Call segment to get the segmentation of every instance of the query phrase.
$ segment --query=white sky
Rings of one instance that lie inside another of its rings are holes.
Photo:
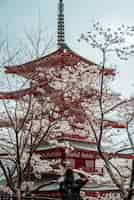
[[[64,0],[65,6],[65,20],[66,40],[68,44],[73,50],[86,57],[98,63],[100,62],[100,56],[96,50],[91,50],[86,44],[82,43],[78,43],[77,40],[82,32],[88,32],[91,23],[97,20],[101,21],[104,24],[113,27],[122,24],[134,25],[134,14],[133,10],[134,6],[134,0],[92,0],[94,1],[86,0]],[[58,0],[0,0],[0,30],[1,38],[5,38],[8,33],[8,37],[10,48],[17,46],[18,39],[23,39],[24,30],[28,30],[32,35],[32,29],[36,30],[38,19],[38,15],[40,12],[40,19],[42,27],[46,28],[49,36],[52,36],[56,44],[56,32],[57,20],[56,22],[57,14],[57,6]],[[122,92],[125,96],[129,95],[134,94],[134,88],[131,86],[134,82],[133,73],[134,75],[134,66],[133,68],[134,61],[134,57],[126,62],[120,62],[111,57],[109,62],[113,65],[116,64],[118,75],[114,87],[118,92]],[[53,51],[55,48],[53,46]]]

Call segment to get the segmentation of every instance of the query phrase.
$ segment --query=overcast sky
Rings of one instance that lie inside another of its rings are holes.
[[[78,43],[77,40],[82,32],[87,32],[94,21],[99,20],[103,25],[114,27],[118,25],[123,24],[134,25],[134,1],[132,0],[74,0],[64,0],[65,8],[65,22],[66,40],[68,44],[73,50],[86,57],[98,63],[100,58],[97,54],[95,50],[91,50],[86,44],[82,43]],[[30,30],[36,29],[38,22],[38,17],[40,12],[40,19],[42,27],[46,28],[48,35],[53,37],[56,44],[56,40],[57,16],[57,6],[58,0],[0,0],[0,30],[1,38],[5,37],[6,34],[8,34],[9,43],[11,48],[15,46],[19,38],[23,38],[24,30],[32,31]],[[124,63],[123,61],[121,62],[115,61],[112,57],[111,64],[116,64],[118,73],[116,83],[114,86],[119,92],[121,89],[124,95],[134,94],[134,88],[131,86],[134,82],[134,57],[128,61]],[[56,45],[52,48],[55,49]]]

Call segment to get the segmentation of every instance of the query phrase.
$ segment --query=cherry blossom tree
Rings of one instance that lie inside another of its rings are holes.
[[[132,116],[126,121],[123,117],[132,115],[133,98],[124,100],[122,100],[118,97],[119,102],[115,97],[112,102],[112,99],[108,105],[104,95],[106,87],[105,71],[107,64],[107,56],[116,54],[117,57],[123,60],[127,60],[129,55],[133,55],[134,51],[134,45],[129,42],[130,38],[134,36],[133,27],[123,25],[118,28],[114,31],[110,28],[105,29],[99,22],[96,22],[88,33],[81,35],[80,41],[84,40],[91,45],[92,48],[98,49],[101,53],[102,57],[102,61],[99,65],[101,70],[100,82],[100,86],[98,99],[99,109],[100,122],[98,131],[95,130],[93,122],[91,120],[89,126],[91,127],[95,135],[98,151],[99,155],[103,160],[108,173],[110,175],[111,179],[115,185],[119,188],[122,198],[126,200],[132,198],[132,192],[134,165],[133,159],[132,161],[131,172],[129,173],[128,188],[126,191],[125,184],[123,184],[124,178],[123,174],[121,172],[119,167],[119,163],[116,164],[111,162],[111,158],[107,157],[104,152],[103,145],[103,138],[106,133],[104,129],[105,123],[105,116],[112,111],[118,111],[122,116],[123,121],[126,122],[126,126],[130,144],[133,148],[132,136],[128,130],[128,126],[132,119]],[[107,92],[109,89],[107,87]],[[131,111],[132,112],[128,112],[128,110]]]
[[[46,102],[47,100],[40,104],[41,98],[37,99],[32,94],[29,89],[28,95],[23,98],[20,93],[16,92],[16,97],[13,97],[14,101],[2,98],[1,102],[3,103],[1,115],[1,126],[0,124],[2,134],[0,139],[1,143],[1,153],[0,166],[6,180],[8,186],[13,193],[17,195],[18,199],[21,199],[21,191],[29,192],[29,185],[33,185],[30,178],[31,174],[31,168],[34,172],[35,176],[39,173],[37,169],[37,164],[36,159],[40,160],[40,156],[33,156],[33,153],[43,140],[48,140],[49,133],[54,127],[56,123],[56,120],[54,121],[49,120],[49,118],[53,118],[53,112],[52,108],[50,113]],[[42,44],[43,38],[43,31],[39,25],[37,33],[39,33],[34,40],[31,35],[26,32],[26,37],[29,42],[29,47],[31,44],[33,50],[31,53],[27,52],[25,56],[23,51],[18,50],[14,52],[10,50],[8,40],[2,42],[1,49],[1,65],[8,65],[12,64],[18,60],[20,61],[20,52],[23,53],[23,59],[30,54],[34,59],[46,51],[51,43],[51,40],[45,45]],[[26,93],[28,85],[27,80],[18,81],[17,77],[15,81],[15,77],[11,78],[7,76],[6,78],[7,82],[5,86],[7,91],[9,89],[8,95],[11,96],[17,85],[17,90]],[[51,164],[47,161],[43,165],[46,171],[53,171],[52,166],[57,165],[57,161],[52,161]],[[2,92],[1,97],[8,93]],[[35,89],[31,87],[31,90]]]
[[[24,70],[23,75],[26,78],[30,80],[30,88],[22,89],[17,92],[8,94],[9,99],[15,99],[14,103],[6,104],[5,99],[3,102],[5,110],[7,122],[4,123],[11,129],[8,129],[8,141],[6,138],[6,144],[3,145],[4,150],[10,150],[6,146],[7,143],[11,145],[12,151],[8,152],[7,160],[14,163],[14,170],[10,169],[1,159],[0,165],[6,178],[8,185],[13,192],[18,192],[18,197],[21,198],[21,191],[33,191],[31,180],[31,172],[39,177],[43,171],[43,167],[44,165],[47,172],[52,171],[56,173],[61,173],[60,164],[58,161],[52,161],[48,164],[47,160],[41,161],[39,157],[34,155],[35,150],[40,146],[42,142],[52,142],[57,145],[62,145],[71,149],[72,150],[68,143],[64,142],[59,144],[56,138],[64,134],[85,135],[89,137],[91,141],[95,141],[97,144],[98,151],[105,164],[107,170],[112,180],[119,190],[124,199],[128,199],[129,192],[127,192],[123,183],[124,178],[120,172],[120,166],[116,166],[112,161],[112,157],[107,153],[105,153],[104,144],[111,137],[107,137],[110,131],[112,131],[115,124],[107,119],[106,114],[112,112],[118,108],[120,113],[121,105],[124,113],[125,113],[124,105],[129,104],[128,100],[122,101],[120,97],[111,91],[108,85],[108,81],[115,75],[115,70],[106,68],[106,58],[109,53],[116,53],[120,58],[125,59],[128,55],[133,54],[133,46],[125,46],[125,39],[128,34],[130,34],[130,38],[133,32],[131,27],[120,27],[114,34],[111,29],[104,30],[98,23],[93,25],[93,31],[89,32],[87,36],[82,35],[81,39],[83,39],[90,43],[92,47],[99,49],[102,54],[102,65],[98,65],[76,55],[75,56],[67,49],[65,49],[58,54],[53,54],[45,60],[39,59],[36,65],[32,66],[32,71],[28,72]],[[34,40],[30,39],[28,34],[27,34],[29,42],[35,47]],[[59,165],[58,171],[54,167],[58,163]],[[38,57],[39,57],[39,51],[35,48]],[[39,38],[37,45],[39,48]],[[118,128],[122,125],[118,123]],[[100,40],[96,37],[101,36]],[[5,96],[1,92],[1,96]],[[25,178],[25,177],[27,177],[27,183]],[[94,32],[100,34],[94,34]],[[10,104],[12,107],[10,110]]]

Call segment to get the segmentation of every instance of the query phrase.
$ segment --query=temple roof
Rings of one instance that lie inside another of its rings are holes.
[[[127,128],[127,123],[123,123],[122,121],[122,123],[120,122],[109,120],[104,120],[103,125],[104,123],[104,128],[112,127],[113,128]]]
[[[104,128],[111,128],[109,127],[117,129],[122,129],[127,128],[127,124],[122,122],[121,124],[121,122],[106,120],[105,118],[104,123]],[[73,135],[71,136],[65,135],[61,137],[61,139],[68,140],[68,139],[74,141],[72,140],[79,141],[84,140],[82,141],[87,141],[87,140],[86,136],[85,138],[83,138],[79,136],[79,137],[78,139],[78,135]],[[0,119],[0,128],[5,128],[9,127],[9,128],[13,126],[13,124],[8,120],[4,119]],[[24,120],[20,118],[18,123],[18,127],[22,121]],[[29,118],[27,121],[28,124],[29,120]]]
[[[34,80],[39,71],[37,70],[41,67],[42,68],[50,68],[52,67],[57,68],[62,68],[65,66],[75,66],[82,62],[83,63],[90,65],[96,65],[97,67],[97,64],[79,55],[70,49],[65,41],[65,37],[64,20],[64,2],[63,0],[59,0],[58,2],[57,17],[57,43],[58,49],[50,54],[49,54],[45,56],[26,63],[14,66],[10,66],[6,67],[6,73],[16,74],[20,76],[24,77],[28,79],[32,79]],[[110,75],[114,76],[115,74],[115,69],[105,69],[104,71],[104,75]],[[99,69],[100,71],[101,73],[101,69]]]
[[[32,88],[25,88],[27,89],[16,90],[18,91],[4,92],[0,92],[0,100],[4,100],[2,99],[6,100],[10,100],[8,99],[13,100],[19,100],[23,97],[27,95],[30,95],[35,93],[34,89]]]
[[[86,142],[80,141],[82,142],[74,141],[70,141],[71,147],[73,147],[78,153],[78,151],[87,152],[87,153],[90,152],[94,152],[97,156],[97,154],[99,155],[97,148],[97,147],[96,143],[90,142]],[[119,152],[112,152],[111,149],[104,149],[104,153],[110,158],[115,158],[115,157],[119,158],[123,158],[130,159],[134,158],[134,155],[132,151],[130,154],[130,152],[123,150],[125,151]],[[45,144],[37,148],[35,152],[38,154],[41,154],[46,151],[56,152],[57,149],[65,149],[68,147],[62,146],[62,144],[58,146],[53,144]]]
[[[105,183],[100,182],[102,183],[90,183],[90,182],[86,184],[82,189],[83,192],[90,192],[91,195],[92,192],[96,192],[98,193],[103,192],[103,195],[106,191],[106,193],[109,192],[117,192],[120,190],[113,184],[108,182],[108,183],[103,182]],[[48,192],[50,192],[49,198],[50,196],[52,199],[51,194],[51,192],[57,192],[59,191],[59,184],[55,183],[51,183],[53,184],[50,184],[40,188],[38,192],[39,193],[41,194],[41,192],[45,192],[43,193]],[[128,188],[129,187],[126,183],[125,186],[125,188]],[[53,198],[55,197],[56,197],[56,193],[55,194],[55,196],[53,194]],[[60,198],[55,198],[59,200]],[[45,194],[47,195],[48,193]]]
[[[90,65],[96,65],[97,67],[97,64],[79,55],[73,51],[67,46],[63,47],[61,47],[57,50],[45,56],[34,60],[23,64],[10,66],[6,66],[5,68],[6,68],[5,72],[9,74],[9,73],[18,75],[26,78],[27,79],[32,79],[34,80],[38,73],[40,68],[52,68],[50,67],[58,68],[62,68],[66,66],[71,66],[73,67],[80,63],[82,63]],[[115,69],[107,68],[104,71],[104,75],[108,76],[109,75],[115,76]],[[99,65],[98,68],[100,71],[101,73],[101,69],[99,69]]]

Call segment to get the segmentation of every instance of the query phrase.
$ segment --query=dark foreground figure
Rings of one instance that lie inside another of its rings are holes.
[[[60,183],[60,189],[59,189],[60,191],[62,196],[62,200],[80,200],[82,199],[80,195],[80,191],[83,186],[85,185],[88,180],[88,178],[86,176],[79,172],[78,175],[79,173],[80,178],[75,180],[74,178],[74,174],[72,170],[73,169],[67,169],[64,176],[64,180]]]

